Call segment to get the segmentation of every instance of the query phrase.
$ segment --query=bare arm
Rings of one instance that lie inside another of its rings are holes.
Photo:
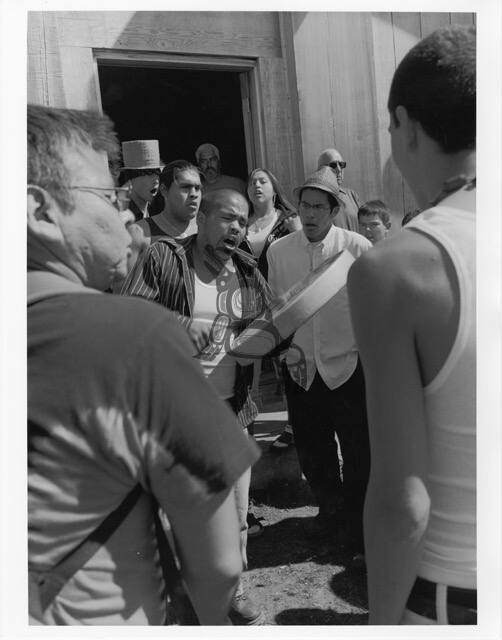
[[[176,542],[177,553],[181,564],[181,572],[201,625],[219,625],[226,624],[226,618],[237,583],[242,570],[242,557],[240,551],[239,527],[233,491],[227,491],[215,496],[203,511],[198,509],[182,510],[174,515],[171,511],[169,515]]]
[[[426,484],[427,444],[423,394],[415,343],[414,321],[420,311],[417,299],[406,280],[406,256],[382,256],[379,251],[373,250],[355,262],[349,274],[348,289],[353,326],[365,374],[371,453],[371,469],[364,510],[364,527],[368,574],[370,624],[398,624],[415,578],[421,553],[423,537],[428,523],[430,501]]]

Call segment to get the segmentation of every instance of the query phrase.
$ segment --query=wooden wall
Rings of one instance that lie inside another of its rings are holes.
[[[318,12],[293,14],[294,45],[304,170],[306,174],[316,169],[318,155],[324,148],[335,147],[341,151],[348,165],[345,174],[345,184],[355,189],[363,200],[381,198],[395,211],[393,229],[399,228],[403,213],[416,207],[413,197],[404,183],[391,158],[390,139],[387,129],[389,121],[386,103],[391,80],[396,67],[407,51],[420,39],[439,27],[450,23],[473,24],[475,14],[423,13],[364,13]]]
[[[294,146],[293,121],[288,110],[290,84],[287,79],[282,46],[280,21],[277,13],[257,12],[115,12],[72,11],[68,12],[30,12],[28,18],[28,102],[64,107],[84,109],[100,109],[99,89],[94,58],[95,50],[182,54],[188,55],[237,57],[255,61],[260,89],[261,108],[258,114],[264,147],[263,151],[264,163],[275,172],[289,193],[304,176],[299,174],[297,157],[302,154]]]
[[[410,47],[439,26],[451,23],[473,24],[475,17],[473,13],[455,13],[241,12],[83,12],[30,12],[28,26],[28,97],[30,102],[77,108],[99,108],[100,103],[94,55],[95,50],[166,53],[206,56],[230,56],[253,60],[256,64],[260,108],[255,125],[259,130],[264,164],[274,172],[289,193],[316,167],[317,157],[324,148],[336,146],[348,162],[344,183],[356,190],[363,200],[381,197],[395,212],[394,230],[398,228],[403,213],[416,207],[413,198],[392,161],[388,131],[387,95],[395,68]]]

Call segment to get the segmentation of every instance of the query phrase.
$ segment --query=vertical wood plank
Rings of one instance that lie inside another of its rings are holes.
[[[424,38],[437,29],[444,26],[448,26],[450,23],[450,13],[436,12],[438,13],[423,13],[420,15],[421,27],[421,38]]]
[[[460,25],[470,26],[475,24],[475,14],[466,12],[462,13],[458,12],[456,13],[450,13],[450,23]]]
[[[286,110],[291,138],[290,142],[291,166],[292,173],[290,182],[293,187],[301,183],[304,178],[304,174],[302,136],[302,127],[299,106],[295,51],[294,44],[294,31],[293,14],[290,12],[279,12],[279,21],[281,40],[281,49],[283,64],[286,76],[287,88],[287,103],[288,107]]]
[[[296,63],[299,109],[302,126],[302,140],[304,173],[308,174],[317,167],[316,161],[321,150],[334,145],[334,124],[332,120],[331,93],[329,78],[328,48],[334,44],[329,41],[326,13],[307,13],[305,14],[294,14],[294,43]]]
[[[288,100],[286,75],[282,60],[277,58],[264,58],[259,60],[259,70],[262,94],[263,121],[266,152],[266,167],[274,173],[290,198],[292,197],[292,189],[297,186],[298,182],[294,164],[294,139],[287,107]]]
[[[29,12],[28,31],[29,36],[33,35],[33,40],[29,41],[28,54],[28,99],[34,103],[58,107],[65,107],[65,102],[56,18],[53,12]]]
[[[375,87],[375,96],[377,112],[378,152],[380,157],[382,198],[392,212],[392,218],[391,235],[397,232],[400,227],[403,214],[404,188],[403,179],[392,158],[390,133],[388,132],[389,116],[387,105],[389,90],[396,66],[393,23],[391,13],[373,13],[371,17],[373,40]]]
[[[412,46],[413,47],[421,38],[421,17],[419,13],[393,13],[392,16],[396,62],[396,67]],[[403,179],[403,199],[402,210],[403,214],[409,211],[417,208],[416,201],[405,181]]]
[[[61,57],[66,105],[68,108],[89,110],[100,110],[101,106],[101,102],[98,93],[98,86],[92,49],[84,47],[71,47],[63,46],[61,49]]]
[[[378,147],[377,114],[375,100],[375,82],[373,60],[373,46],[369,13],[331,12],[327,16],[329,39],[330,45],[328,49],[329,82],[331,97],[331,119],[334,129],[335,146],[342,154],[347,162],[345,177],[346,185],[358,192],[362,200],[366,200],[381,197],[380,162]],[[357,42],[357,55],[354,55],[354,42]]]

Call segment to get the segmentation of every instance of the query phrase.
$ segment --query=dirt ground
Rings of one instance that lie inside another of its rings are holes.
[[[367,625],[366,574],[351,571],[348,567],[350,556],[348,552],[329,540],[320,542],[309,538],[305,535],[302,524],[317,513],[317,508],[313,506],[306,482],[300,480],[291,483],[270,483],[266,489],[252,492],[254,514],[265,526],[263,535],[248,540],[248,558],[249,568],[244,577],[244,582],[253,598],[266,614],[266,625]]]
[[[252,511],[265,527],[261,536],[248,539],[248,570],[243,577],[244,583],[252,597],[264,612],[267,625],[367,625],[367,605],[366,574],[352,571],[349,566],[351,557],[348,551],[329,538],[323,541],[306,537],[303,525],[318,513],[307,483],[301,474],[294,445],[278,453],[269,447],[288,421],[283,387],[270,367],[265,366],[260,378],[259,393],[256,400],[261,412],[254,426],[254,438],[263,454],[253,469],[250,494],[253,504]]]

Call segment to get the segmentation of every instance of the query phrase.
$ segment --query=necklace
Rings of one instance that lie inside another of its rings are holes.
[[[270,222],[273,217],[277,216],[277,211],[274,207],[270,212],[261,217],[257,219],[249,225],[249,230],[253,233],[257,233],[265,228],[270,225]]]
[[[443,184],[442,189],[439,193],[429,204],[430,207],[435,206],[450,194],[464,187],[468,190],[473,190],[476,186],[476,177],[469,179],[463,174],[447,179]]]

